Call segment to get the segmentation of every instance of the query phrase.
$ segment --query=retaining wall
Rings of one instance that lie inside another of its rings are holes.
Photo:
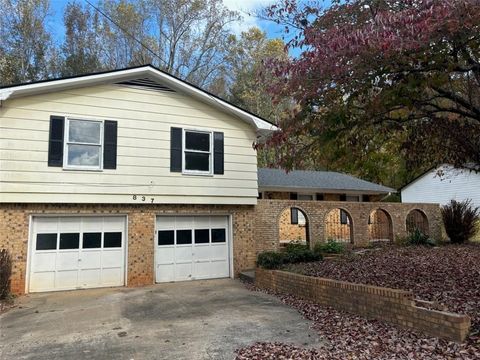
[[[469,316],[442,311],[429,309],[416,305],[412,292],[400,290],[345,282],[329,279],[306,276],[278,270],[268,270],[257,268],[255,279],[256,286],[285,294],[291,294],[320,304],[363,316],[392,323],[396,325],[424,333],[428,335],[454,341],[461,342],[466,338],[469,332],[471,322]]]

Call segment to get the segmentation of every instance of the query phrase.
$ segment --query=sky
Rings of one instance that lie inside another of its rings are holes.
[[[273,0],[223,0],[224,5],[230,9],[239,12],[243,18],[243,21],[236,23],[232,25],[232,32],[239,34],[244,31],[253,26],[257,26],[266,32],[269,38],[282,38],[282,27],[270,21],[264,21],[253,15],[257,11],[277,1]],[[49,24],[49,25],[57,36],[56,40],[61,41],[63,38],[63,11],[69,0],[50,0],[51,5],[52,19]],[[89,0],[96,5],[100,0]]]

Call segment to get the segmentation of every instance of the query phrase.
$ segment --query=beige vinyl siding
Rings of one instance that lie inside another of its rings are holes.
[[[177,92],[160,92],[116,85],[103,85],[94,87],[74,89],[4,101],[0,110],[0,202],[141,203],[144,195],[149,202],[162,203],[255,204],[257,195],[257,157],[252,145],[255,140],[255,132],[253,128],[241,120]],[[57,167],[48,167],[48,140],[50,115],[69,116],[118,121],[117,169],[98,171],[67,170]],[[176,127],[222,131],[225,137],[225,175],[195,176],[170,172],[170,127]]]

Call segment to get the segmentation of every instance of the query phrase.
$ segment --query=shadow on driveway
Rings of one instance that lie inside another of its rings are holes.
[[[311,322],[303,318],[297,311],[282,304],[278,299],[266,294],[248,291],[239,281],[229,279],[162,284],[141,288],[112,288],[38,294],[30,295],[20,299],[20,306],[0,316],[0,359],[213,359],[234,359],[234,349],[250,345],[257,341],[278,341],[309,347],[316,347],[322,344],[316,333],[309,329]]]

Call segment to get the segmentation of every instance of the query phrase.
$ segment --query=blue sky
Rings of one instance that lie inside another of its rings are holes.
[[[232,31],[238,34],[243,31],[253,26],[257,26],[266,32],[269,38],[281,38],[282,36],[283,26],[280,26],[270,21],[264,21],[252,15],[257,10],[264,8],[269,5],[276,2],[275,0],[223,0],[225,6],[232,10],[238,11],[243,16],[243,21],[236,23],[232,25]],[[51,4],[51,19],[48,24],[49,30],[53,32],[55,40],[60,43],[63,39],[64,30],[63,25],[63,13],[65,6],[70,0],[50,0]],[[328,0],[323,1],[324,6],[328,6],[331,2]],[[100,0],[90,0],[93,4],[97,4]],[[294,50],[293,55],[298,52]]]

